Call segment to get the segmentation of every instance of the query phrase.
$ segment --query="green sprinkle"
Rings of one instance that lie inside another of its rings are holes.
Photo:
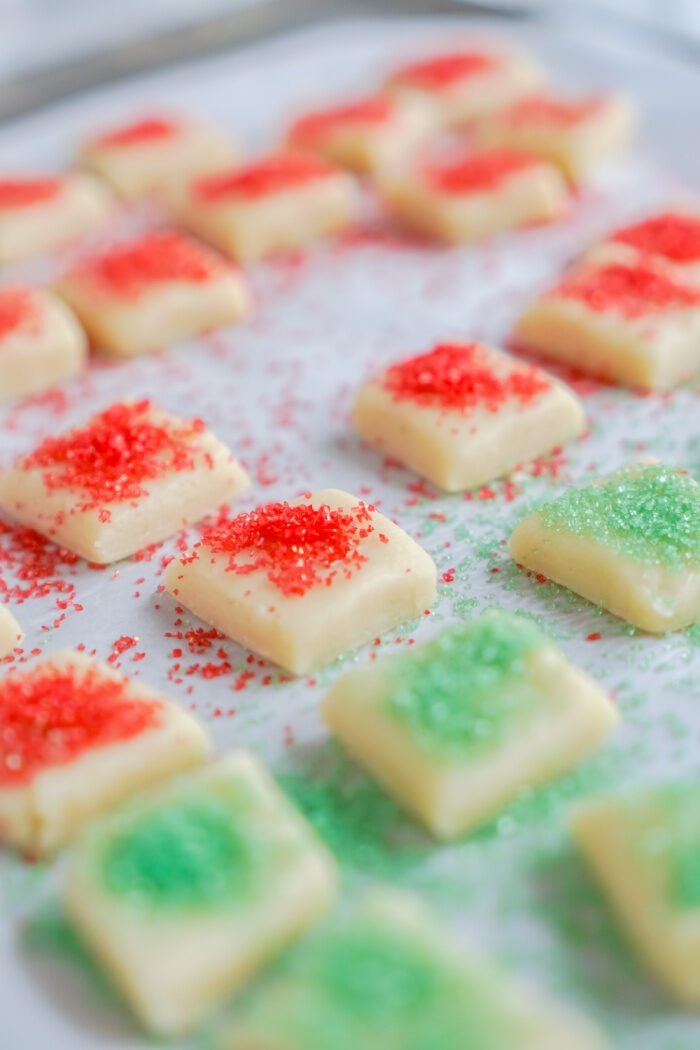
[[[637,561],[676,568],[700,564],[700,486],[690,477],[662,465],[650,465],[620,471],[601,482],[581,488],[572,488],[540,510],[543,523],[547,528],[590,537]]]
[[[428,747],[465,753],[498,743],[511,730],[513,717],[530,710],[539,702],[537,691],[522,677],[525,659],[534,651],[546,645],[548,640],[529,622],[503,613],[491,612],[469,623],[446,630],[436,639],[409,656],[397,658],[393,675],[393,687],[388,703],[393,716],[409,724],[416,736]]]
[[[159,908],[210,908],[222,905],[247,891],[257,862],[253,845],[236,824],[235,814],[227,800],[202,795],[173,803],[167,807],[144,814],[111,839],[103,855],[103,878],[110,891]]]

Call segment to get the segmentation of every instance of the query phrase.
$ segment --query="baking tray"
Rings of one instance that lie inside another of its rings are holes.
[[[190,111],[236,131],[252,153],[274,141],[290,116],[314,103],[364,92],[400,57],[454,44],[455,31],[499,36],[536,53],[570,90],[607,86],[633,95],[642,110],[640,147],[582,196],[567,221],[462,250],[443,250],[400,239],[370,210],[363,229],[302,256],[288,256],[251,269],[256,312],[250,323],[152,357],[114,366],[96,362],[85,376],[55,394],[0,411],[0,464],[116,399],[151,396],[171,411],[200,415],[243,458],[255,482],[238,509],[319,486],[338,485],[373,501],[419,539],[439,564],[440,599],[432,615],[391,633],[375,648],[384,653],[429,637],[444,624],[495,605],[533,615],[570,655],[614,693],[625,722],[615,739],[574,775],[522,799],[490,826],[454,846],[434,846],[336,752],[319,722],[319,700],[339,672],[368,660],[367,648],[308,679],[289,681],[227,641],[194,653],[178,635],[197,624],[158,590],[163,557],[175,551],[175,539],[153,552],[100,572],[54,558],[39,585],[20,578],[28,561],[10,534],[0,535],[0,572],[11,587],[26,586],[33,595],[14,609],[27,631],[26,650],[83,645],[190,706],[208,723],[219,751],[246,745],[262,754],[318,822],[343,864],[346,898],[377,878],[417,891],[466,941],[493,952],[532,981],[599,1018],[621,1050],[698,1050],[700,1021],[678,1014],[635,963],[570,842],[565,820],[571,804],[592,792],[698,771],[700,633],[692,630],[661,639],[644,636],[552,584],[538,584],[511,565],[504,546],[515,520],[537,501],[641,454],[659,456],[700,476],[699,389],[691,384],[671,394],[644,396],[575,379],[592,422],[587,437],[558,455],[468,496],[445,496],[363,447],[348,427],[348,411],[358,383],[374,368],[451,336],[503,341],[520,309],[578,250],[611,225],[697,187],[700,174],[697,146],[699,67],[654,47],[646,38],[589,21],[367,17],[307,27],[248,47],[103,86],[8,123],[0,131],[0,168],[61,167],[84,134],[123,117],[163,106]],[[55,872],[0,854],[0,1049],[138,1050],[151,1045],[82,960],[55,911]],[[41,264],[18,268],[15,275],[48,280],[70,258],[66,252]],[[159,221],[150,208],[140,208],[121,219],[115,234]],[[187,1046],[206,1045],[207,1034]]]

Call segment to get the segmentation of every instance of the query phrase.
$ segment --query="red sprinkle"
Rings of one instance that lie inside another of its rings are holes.
[[[62,180],[56,178],[7,179],[0,180],[0,209],[11,209],[31,206],[55,198],[61,192],[63,185]]]
[[[24,327],[30,324],[34,325],[38,318],[38,313],[36,301],[31,292],[27,289],[6,287],[8,288],[0,288],[0,341],[20,327]]]
[[[476,193],[496,189],[510,178],[540,163],[537,158],[520,152],[508,150],[495,150],[486,152],[471,154],[456,161],[432,165],[425,169],[425,177],[432,186],[442,192],[454,195]]]
[[[0,784],[15,785],[29,782],[44,769],[69,763],[90,749],[128,740],[159,723],[160,704],[131,698],[128,682],[103,676],[97,668],[91,668],[84,674],[72,667],[60,668],[44,665],[37,670],[10,674],[0,682]]]
[[[188,238],[174,232],[156,232],[114,247],[102,255],[86,259],[70,276],[98,287],[112,296],[122,299],[136,298],[153,286],[169,282],[204,283],[225,269],[225,263]]]
[[[393,396],[395,400],[412,400],[421,405],[469,414],[478,406],[496,413],[505,402],[515,399],[525,405],[550,387],[545,376],[533,367],[524,365],[497,371],[485,348],[477,344],[439,344],[430,351],[390,367],[382,378],[382,384]]]
[[[175,120],[150,116],[102,135],[93,140],[96,145],[108,147],[123,147],[136,146],[154,141],[160,141],[177,136],[182,128]]]
[[[149,493],[144,483],[175,471],[192,471],[196,466],[193,454],[197,448],[194,438],[205,430],[202,420],[181,421],[175,424],[154,414],[150,400],[130,404],[118,403],[95,416],[84,425],[55,438],[48,438],[32,453],[19,462],[23,470],[42,469],[44,484],[48,490],[63,489],[77,490],[85,496],[79,508],[86,511],[111,502],[136,501]]]
[[[429,90],[437,90],[450,87],[461,80],[491,71],[499,66],[502,60],[495,56],[477,52],[455,52],[408,64],[398,69],[392,78],[395,83],[406,83],[416,85]]]
[[[281,154],[232,171],[201,178],[194,183],[192,192],[196,197],[211,203],[232,198],[254,199],[285,191],[334,174],[336,170],[324,160],[311,156],[292,154]]]
[[[387,97],[374,97],[347,104],[312,112],[300,118],[291,125],[288,139],[297,144],[305,144],[319,139],[335,131],[338,127],[382,124],[390,119],[395,109],[394,103]]]
[[[611,237],[611,241],[628,245],[644,253],[660,255],[678,264],[700,262],[700,217],[678,213],[668,212],[615,231]]]
[[[324,506],[314,507],[307,504],[290,505],[284,501],[264,505],[205,531],[201,545],[216,554],[229,554],[227,570],[243,575],[263,570],[272,584],[286,596],[303,595],[316,584],[330,586],[339,571],[347,578],[367,560],[358,549],[360,542],[373,531],[371,512],[372,508],[361,502],[349,512]]]
[[[581,302],[592,310],[601,312],[616,311],[631,319],[652,313],[700,306],[700,290],[688,287],[644,265],[611,264],[581,271],[566,280],[553,290],[552,295]]]
[[[536,95],[520,100],[508,110],[508,122],[512,125],[517,125],[534,123],[566,127],[572,126],[586,119],[601,109],[605,101],[599,97],[574,102],[554,99]]]

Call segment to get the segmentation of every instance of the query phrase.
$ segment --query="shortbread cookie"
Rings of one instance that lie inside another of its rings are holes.
[[[30,289],[26,287],[0,287],[0,403],[42,392],[78,374],[85,367],[87,354],[87,339],[81,327],[68,307],[49,292]]]
[[[81,840],[70,863],[64,894],[65,905],[81,936],[116,983],[144,1026],[158,1036],[176,1038],[191,1030],[214,1007],[308,927],[334,899],[337,877],[333,860],[257,759],[240,752],[179,780],[126,807],[93,828]]]
[[[56,437],[49,437],[0,477],[0,509],[89,561],[104,565],[128,556],[175,533],[235,497],[248,483],[248,476],[229,450],[210,433],[200,419],[187,420],[168,415],[147,401],[114,404],[84,424]]]
[[[0,604],[0,659],[8,657],[12,654],[14,649],[19,646],[23,636],[20,626],[15,618],[9,610],[4,606]]]
[[[162,191],[196,176],[220,170],[232,164],[240,152],[231,137],[214,128],[190,120],[165,116],[149,116],[92,137],[81,146],[77,161],[104,179],[122,199],[133,200],[155,192]]]
[[[510,552],[515,561],[549,578],[646,631],[658,633],[680,629],[700,619],[700,486],[684,473],[660,464],[637,464],[581,487],[571,487],[559,497],[522,519],[511,537]]]
[[[603,264],[619,262],[634,265],[640,263],[658,265],[684,283],[700,284],[700,214],[678,209],[658,213],[635,223],[618,228],[585,253],[586,262]]]
[[[174,774],[200,763],[209,751],[205,732],[194,718],[161,695],[82,655],[66,651],[10,672],[0,679],[0,840],[35,856],[50,853],[70,841],[84,824],[122,800]]]
[[[535,367],[519,362],[492,348],[473,343],[438,344],[432,350],[393,365],[361,388],[354,407],[354,425],[359,434],[379,449],[448,491],[458,491],[488,482],[582,434],[586,421],[579,401],[569,389]]]
[[[294,503],[268,503],[205,531],[202,539],[189,554],[169,566],[164,578],[166,587],[176,600],[230,637],[295,674],[303,674],[412,617],[419,615],[434,602],[436,590],[436,569],[429,555],[401,529],[367,504],[344,492],[332,489],[306,494]]]
[[[58,282],[56,289],[75,311],[97,348],[118,356],[128,357],[149,353],[241,319],[248,310],[248,292],[243,276],[227,262],[196,241],[174,232],[155,232],[113,247],[97,255],[86,258]]]
[[[176,220],[231,257],[241,261],[254,261],[276,252],[304,247],[325,236],[340,231],[356,218],[359,202],[356,185],[351,177],[317,156],[298,154],[281,154],[217,175],[198,180],[171,197],[172,213]]]

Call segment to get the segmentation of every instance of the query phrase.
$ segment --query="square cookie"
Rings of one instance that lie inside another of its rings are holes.
[[[454,125],[470,122],[510,104],[525,93],[529,93],[543,81],[543,74],[539,66],[529,58],[467,47],[416,60],[403,65],[392,73],[386,85],[389,92],[400,97],[428,101],[437,106],[444,122]]]
[[[625,99],[613,96],[600,96],[572,101],[543,95],[536,95],[519,100],[513,106],[482,121],[476,128],[477,141],[485,148],[507,148],[521,150],[538,156],[558,166],[569,182],[578,183],[590,177],[605,161],[628,146],[632,137],[635,111]]]
[[[292,503],[269,503],[205,531],[202,539],[189,554],[169,566],[164,577],[166,589],[185,607],[230,637],[295,674],[304,674],[431,607],[436,595],[436,569],[429,555],[397,525],[357,498],[339,490],[329,489],[307,494]]]
[[[568,192],[562,177],[552,165],[525,154],[506,149],[470,154],[430,164],[381,179],[382,195],[392,214],[408,228],[449,243],[478,241],[507,230],[552,221],[560,217],[568,207]]]
[[[575,814],[573,822],[574,835],[589,865],[638,954],[656,978],[681,1005],[696,1010],[700,1009],[700,780],[691,780],[653,787],[617,798],[606,798],[587,804]]]
[[[243,277],[233,266],[199,243],[175,232],[155,232],[118,245],[82,261],[56,284],[56,291],[73,308],[97,348],[122,358],[150,353],[213,329],[239,321],[248,311],[248,291]]]
[[[0,605],[0,658],[4,658],[10,656],[15,648],[21,643],[23,637],[21,628],[17,621],[10,611],[4,606]]]
[[[470,831],[494,817],[519,794],[568,772],[592,751],[619,721],[614,707],[599,685],[571,664],[558,649],[527,620],[493,610],[472,621],[448,628],[427,644],[343,676],[335,683],[323,704],[324,721],[355,760],[438,839],[449,840]]]
[[[40,393],[78,374],[85,367],[87,355],[87,339],[76,319],[67,306],[49,292],[36,290],[25,287],[0,287],[0,404],[22,397]]]
[[[334,861],[261,764],[254,756],[240,752],[168,785],[115,813],[89,831],[79,842],[68,871],[63,895],[66,908],[80,935],[116,983],[143,1025],[157,1036],[176,1038],[196,1027],[206,1014],[309,926],[333,902],[337,879]]]
[[[585,486],[568,488],[562,495],[525,517],[513,531],[509,551],[516,562],[561,584],[604,609],[646,631],[658,634],[679,629],[700,620],[700,485],[684,473],[661,464],[635,464]]]
[[[0,681],[0,840],[32,855],[45,855],[68,843],[84,824],[131,795],[203,760],[209,750],[205,732],[193,717],[156,692],[79,653],[65,651],[9,672]]]
[[[515,336],[519,343],[539,354],[610,381],[629,386],[660,390],[668,389],[689,378],[700,369],[700,288],[684,283],[645,261],[637,263],[609,263],[597,266],[586,266],[570,275],[526,309],[516,325]]]
[[[30,177],[0,178],[0,265],[6,265],[46,253],[99,228],[113,211],[114,204],[110,193],[101,183],[90,175],[73,174],[56,177]]]
[[[232,499],[250,483],[245,472],[229,450],[197,419],[188,420],[168,415],[147,400],[130,403],[116,403],[67,433],[45,439],[34,451],[18,460],[14,467],[0,475],[0,509],[92,563],[109,564],[168,537]]]
[[[685,210],[676,209],[662,212],[615,230],[585,253],[585,261],[600,264],[619,262],[628,264],[651,263],[663,268],[685,284],[700,284],[700,214]]]
[[[233,140],[219,130],[191,120],[160,115],[150,115],[94,136],[83,143],[78,152],[78,163],[103,178],[122,199],[132,200],[163,190],[201,174],[220,170],[236,160],[239,151]]]
[[[354,406],[354,427],[361,436],[382,451],[448,491],[459,491],[486,483],[582,434],[586,422],[580,402],[568,388],[533,366],[519,362],[494,349],[473,343],[437,344],[432,350],[395,364],[362,387]]]
[[[216,175],[196,180],[178,193],[171,195],[171,210],[175,219],[229,256],[243,262],[255,261],[276,252],[301,248],[344,228],[356,218],[359,204],[357,188],[352,178],[320,158],[298,154],[280,154]]]
[[[369,894],[349,918],[326,924],[289,953],[274,976],[254,990],[237,1011],[236,1022],[219,1045],[219,1050],[361,1050],[610,1050],[608,1043],[592,1024],[512,979],[479,953],[463,950],[431,917],[416,898],[385,889]]]
[[[438,123],[437,112],[433,106],[419,100],[401,101],[385,96],[377,96],[308,113],[294,121],[287,135],[287,144],[291,149],[308,150],[318,153],[330,161],[360,173],[376,172],[402,164],[423,145],[434,132]]]

